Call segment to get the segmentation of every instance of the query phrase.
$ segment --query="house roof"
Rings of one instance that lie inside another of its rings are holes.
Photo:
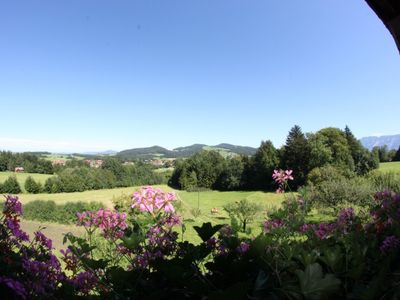
[[[400,52],[400,0],[366,0],[367,4],[370,6],[385,25],[392,35]]]

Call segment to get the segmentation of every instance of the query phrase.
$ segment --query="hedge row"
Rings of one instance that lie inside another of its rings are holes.
[[[29,220],[35,220],[45,222],[54,222],[64,224],[71,224],[75,223],[77,219],[76,217],[78,212],[89,211],[96,211],[105,206],[99,202],[84,202],[80,201],[76,202],[68,202],[64,204],[57,204],[51,200],[47,201],[39,200],[35,200],[24,205],[23,210],[23,218]]]

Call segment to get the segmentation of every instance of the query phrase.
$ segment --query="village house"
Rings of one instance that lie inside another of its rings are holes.
[[[15,167],[15,172],[18,173],[23,173],[24,172],[24,168],[22,167]]]
[[[60,159],[56,159],[58,160],[53,160],[51,161],[53,166],[55,165],[59,165],[64,166],[66,165],[66,160]]]
[[[103,160],[85,160],[84,162],[92,168],[100,168],[102,166],[103,162]]]

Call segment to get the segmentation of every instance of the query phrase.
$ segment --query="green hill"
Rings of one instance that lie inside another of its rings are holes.
[[[209,146],[204,144],[194,144],[189,146],[183,147],[179,147],[172,150],[169,150],[160,146],[156,146],[141,148],[136,148],[124,150],[117,153],[116,156],[124,160],[148,159],[165,158],[180,158],[189,157],[198,152],[204,150],[211,150],[218,151],[221,155],[225,156],[244,155],[252,155],[256,152],[256,148],[249,147],[245,146],[240,146],[224,143],[217,145],[213,146]]]

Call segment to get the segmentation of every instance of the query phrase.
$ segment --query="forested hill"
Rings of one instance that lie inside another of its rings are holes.
[[[159,146],[155,146],[142,148],[137,148],[125,150],[119,152],[115,155],[125,160],[142,159],[167,158],[172,158],[189,157],[198,152],[202,150],[214,150],[220,152],[223,156],[246,155],[252,155],[256,152],[256,148],[249,147],[245,146],[240,146],[224,143],[213,146],[209,146],[204,144],[196,144],[189,146],[183,147],[179,147],[172,150],[167,149]]]

